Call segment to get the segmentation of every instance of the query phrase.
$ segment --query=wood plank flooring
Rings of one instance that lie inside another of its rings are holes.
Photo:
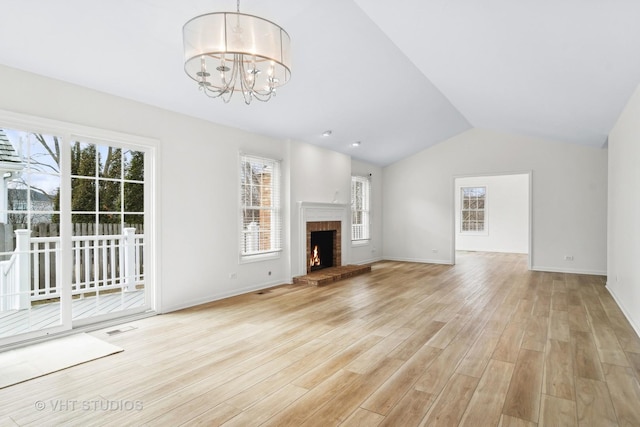
[[[124,352],[0,390],[0,425],[97,425],[352,426],[541,426],[545,425],[640,426],[640,340],[604,287],[604,277],[526,271],[526,256],[510,254],[459,253],[456,266],[393,262],[374,263],[372,272],[323,287],[286,285],[261,293],[253,293],[130,323],[136,329],[110,336],[103,330],[92,334],[124,348]]]

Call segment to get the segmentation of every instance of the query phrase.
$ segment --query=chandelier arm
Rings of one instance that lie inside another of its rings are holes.
[[[226,66],[226,62],[225,57],[223,54],[220,59],[220,64],[219,68],[220,78],[222,85],[223,86],[227,86],[226,79],[225,71],[227,67]]]
[[[207,97],[212,98],[218,98],[222,96],[223,92],[209,89],[205,89],[204,92]]]
[[[251,69],[247,71],[248,65],[245,61],[245,55],[239,54],[239,58],[238,63],[241,64],[241,74],[243,90],[249,92],[254,92],[255,83],[257,74],[255,72],[255,56],[253,56],[254,60],[250,63]]]
[[[258,100],[258,101],[265,102],[271,99],[272,96],[275,96],[276,92],[274,91],[273,91],[265,94],[256,92],[254,94],[254,98]]]
[[[233,93],[236,83],[237,80],[239,67],[234,53],[233,64],[233,66],[232,66],[230,79],[226,85],[224,90]]]
[[[242,91],[245,104],[250,104],[253,99],[263,102],[270,100],[276,94],[276,90],[271,79],[267,89],[263,90],[259,90],[255,88],[257,74],[250,74],[252,70],[256,69],[252,59],[251,65],[251,69],[247,71],[247,65],[242,54],[234,54],[234,58],[232,66],[230,70],[230,77],[227,81],[225,72],[226,62],[223,56],[220,60],[220,70],[222,86],[218,88],[212,85],[207,79],[208,72],[203,58],[201,68],[202,73],[200,82],[200,89],[210,98],[222,98],[225,103],[229,103],[233,94],[236,81],[240,79],[240,90]]]
[[[247,88],[246,75],[245,70],[245,66],[243,60],[243,56],[240,54],[235,54],[234,57],[235,63],[238,64],[240,86],[243,93],[246,92]]]

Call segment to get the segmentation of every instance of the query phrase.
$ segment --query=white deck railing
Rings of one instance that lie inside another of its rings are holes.
[[[125,228],[122,235],[72,236],[73,265],[71,289],[72,295],[81,297],[88,293],[112,289],[135,290],[137,285],[144,285],[143,250],[143,234],[135,234],[135,228]],[[52,299],[60,297],[61,287],[61,258],[59,237],[44,237],[30,238],[30,230],[16,230],[16,249],[9,260],[0,262],[0,311],[28,308],[32,301]]]
[[[20,292],[19,282],[17,281],[15,265],[17,257],[15,251],[8,260],[0,262],[0,312],[14,309],[24,305],[20,300],[21,297]]]

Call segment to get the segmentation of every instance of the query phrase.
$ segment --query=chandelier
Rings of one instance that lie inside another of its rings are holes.
[[[193,18],[184,25],[183,32],[185,62],[184,67],[186,72],[198,85],[200,90],[210,97],[223,99],[225,103],[229,102],[234,92],[242,92],[245,103],[250,104],[252,100],[267,101],[276,94],[276,89],[288,81],[291,73],[290,50],[290,37],[281,27],[270,21],[256,16],[240,13],[240,1],[237,0],[237,12],[220,12],[204,14]]]

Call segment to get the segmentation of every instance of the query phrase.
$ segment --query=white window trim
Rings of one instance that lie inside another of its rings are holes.
[[[458,214],[459,214],[459,222],[458,220],[459,234],[467,236],[485,236],[489,235],[489,186],[485,184],[481,185],[465,185],[460,187],[459,191],[459,195],[460,206]],[[481,188],[481,187],[485,189],[484,219],[484,230],[480,231],[476,231],[472,230],[467,231],[463,230],[462,224],[463,220],[463,215],[462,213],[464,204],[463,201],[463,190],[466,188]]]
[[[369,177],[360,175],[353,175],[351,178],[351,188],[353,192],[353,184],[355,180],[367,183],[367,188],[368,192],[367,199],[368,209],[365,211],[367,214],[368,223],[364,224],[366,232],[367,238],[355,239],[353,237],[353,223],[350,224],[350,238],[352,246],[363,246],[369,244],[371,237],[371,197],[372,191],[371,184],[371,180]],[[354,207],[352,202],[350,209],[351,221],[353,217]],[[353,194],[350,195],[353,201]]]
[[[238,244],[239,264],[256,262],[275,259],[280,257],[283,251],[284,215],[282,207],[282,161],[275,158],[254,154],[239,152],[238,167],[242,169],[242,162],[246,159],[260,160],[274,164],[274,175],[277,179],[277,183],[273,184],[277,199],[277,206],[274,211],[278,214],[272,221],[278,223],[274,226],[278,231],[277,241],[275,242],[279,247],[266,251],[251,253],[242,253],[242,244],[244,232],[243,227],[243,216],[242,211],[244,207],[242,203],[242,182],[241,173],[238,174]]]

